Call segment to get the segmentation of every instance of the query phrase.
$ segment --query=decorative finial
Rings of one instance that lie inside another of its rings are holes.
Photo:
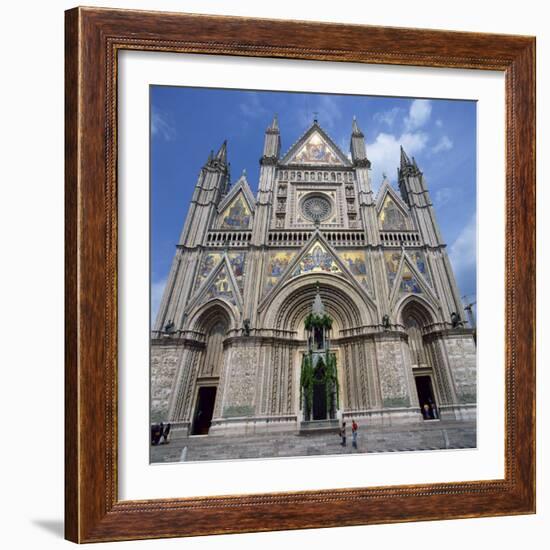
[[[352,134],[357,137],[364,137],[359,127],[358,126],[357,120],[355,115],[353,116],[352,127]]]
[[[317,118],[318,112],[316,111],[313,112],[314,118],[313,120],[314,124],[318,124],[318,116]]]
[[[277,113],[275,113],[270,127],[267,129],[275,132],[279,132],[278,117]]]
[[[320,293],[319,290],[319,284],[317,281],[316,286],[316,295],[313,303],[312,310],[312,314],[320,316],[324,315],[325,311],[324,305],[321,299]]]

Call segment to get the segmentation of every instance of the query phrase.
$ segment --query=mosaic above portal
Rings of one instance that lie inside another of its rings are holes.
[[[223,254],[220,252],[209,252],[204,255],[200,264],[196,278],[195,289],[196,290],[200,287],[210,274],[218,265],[222,258]],[[229,252],[228,257],[235,279],[239,288],[242,292],[244,284],[244,265],[246,256],[246,252]]]
[[[314,132],[294,156],[291,161],[291,162],[303,164],[336,164],[341,165],[342,163],[332,148],[323,138],[318,132]]]
[[[388,284],[390,291],[393,287],[396,275],[398,270],[401,257],[401,252],[397,251],[387,251],[383,253],[386,266],[387,273],[388,279]]]
[[[407,228],[406,220],[404,215],[390,195],[388,194],[385,199],[381,210],[379,214],[379,218],[380,228],[384,230],[406,230]]]
[[[266,279],[264,289],[265,294],[276,285],[281,276],[286,270],[291,261],[295,258],[297,252],[291,251],[278,251],[276,252],[271,252],[268,258],[266,273]]]
[[[237,198],[226,208],[222,215],[222,223],[220,227],[223,229],[248,229],[250,224],[251,212],[242,194],[239,194]]]
[[[408,293],[421,294],[422,290],[420,285],[417,279],[410,269],[406,262],[403,267],[400,286],[400,293]]]
[[[244,268],[246,253],[242,252],[229,252],[228,257],[235,279],[240,290],[243,291],[244,283]]]
[[[211,272],[218,264],[222,257],[222,252],[212,252],[204,255],[200,264],[198,272],[196,278],[195,289],[198,289]]]
[[[333,255],[324,248],[322,244],[317,242],[310,249],[301,259],[292,272],[293,277],[306,273],[318,272],[341,273],[341,270],[337,264]]]
[[[226,268],[224,266],[217,274],[215,278],[202,298],[202,302],[204,302],[214,298],[221,298],[225,299],[234,305],[236,305],[236,300],[231,281]]]
[[[431,280],[426,263],[425,257],[423,251],[412,251],[408,253],[411,259],[415,265],[418,271],[425,277],[427,281],[431,284]]]
[[[348,250],[339,253],[340,257],[345,265],[364,287],[368,289],[368,273],[366,260],[364,252],[360,250]]]

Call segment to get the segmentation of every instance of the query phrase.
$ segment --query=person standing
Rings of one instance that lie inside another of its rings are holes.
[[[356,420],[352,419],[352,448],[358,449],[357,443],[358,431],[358,424],[354,421]]]
[[[347,423],[343,422],[341,428],[340,427],[341,446],[345,447],[346,445],[346,424]]]
[[[171,427],[171,423],[167,423],[162,434],[163,440],[164,440],[163,443],[166,444],[168,443],[168,438],[170,431]]]
[[[425,420],[426,420],[430,419],[431,415],[430,412],[430,408],[428,404],[426,403],[424,403],[423,408],[423,416]]]
[[[154,445],[158,445],[162,434],[162,430],[160,425],[159,427],[159,424],[154,424],[152,427],[152,444]]]

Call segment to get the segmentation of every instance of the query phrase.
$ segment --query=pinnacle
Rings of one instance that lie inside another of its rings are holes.
[[[363,135],[359,127],[358,126],[357,120],[355,115],[353,116],[352,127],[352,131],[353,135],[359,136],[363,136]]]
[[[223,144],[221,146],[216,155],[216,160],[217,160],[223,163],[226,163],[227,159],[227,140],[224,140]]]
[[[277,114],[274,114],[273,120],[270,127],[268,129],[272,131],[279,131],[278,116]]]
[[[402,146],[400,146],[401,158],[400,160],[401,166],[402,167],[412,164],[409,158],[404,150]]]

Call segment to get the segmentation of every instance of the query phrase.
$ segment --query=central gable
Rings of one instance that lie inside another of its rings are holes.
[[[369,280],[368,268],[364,251],[360,249],[341,251],[334,249],[317,229],[300,252],[294,250],[284,251],[272,251],[268,257],[267,268],[264,286],[264,296],[259,306],[259,311],[263,310],[286,284],[294,279],[312,274],[321,276],[328,275],[334,276],[350,284],[374,307],[374,303],[369,293],[368,278]]]
[[[345,155],[323,130],[315,122],[310,128],[291,148],[282,160],[282,164],[316,165],[323,166],[350,166],[351,164]]]
[[[333,254],[326,249],[321,242],[316,241],[302,257],[292,272],[292,278],[305,273],[321,272],[336,273],[341,273],[341,270],[337,263]]]

